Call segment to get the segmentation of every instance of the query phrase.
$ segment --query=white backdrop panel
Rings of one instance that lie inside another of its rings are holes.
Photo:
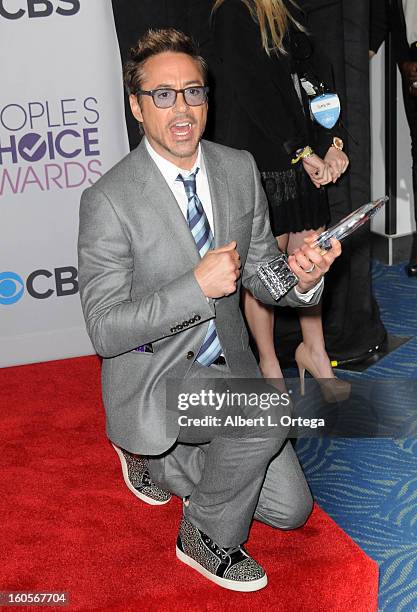
[[[0,57],[9,59],[0,63],[0,256],[0,366],[6,366],[94,353],[86,333],[76,285],[78,213],[80,194],[129,151],[124,118],[120,60],[110,0],[50,0],[46,2],[4,0],[1,10],[13,14],[20,8],[25,12],[17,18],[0,17]],[[71,12],[75,14],[60,14],[56,11]]]

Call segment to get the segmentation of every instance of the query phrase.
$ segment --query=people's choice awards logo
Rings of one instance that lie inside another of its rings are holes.
[[[74,15],[80,11],[80,0],[17,0],[0,0],[0,17],[11,20],[16,20],[26,17],[30,19],[35,18],[47,17],[55,13],[62,16],[70,16]]]
[[[0,108],[0,197],[9,194],[33,193],[89,186],[101,176],[101,171],[99,127],[100,115],[97,98],[91,96],[84,98],[69,98],[53,100],[36,100],[23,103],[12,102]]]
[[[44,157],[46,152],[46,143],[42,140],[40,134],[30,133],[21,138],[19,145],[19,152],[22,158],[27,161],[34,162],[38,161]]]
[[[20,300],[23,295],[24,289],[24,282],[22,278],[18,275],[13,272],[4,272],[0,274],[0,304],[6,305],[10,305],[15,303]]]
[[[78,293],[77,269],[72,266],[55,268],[52,272],[46,269],[38,269],[30,273],[25,282],[22,277],[15,273],[10,271],[0,272],[0,305],[8,306],[17,303],[23,296],[25,289],[30,297],[37,299],[47,299],[54,295],[61,297],[72,295]]]

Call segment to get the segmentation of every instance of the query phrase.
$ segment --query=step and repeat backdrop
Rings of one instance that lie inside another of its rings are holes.
[[[121,65],[110,0],[0,0],[0,219],[0,367],[89,354],[94,352],[86,333],[78,293],[76,248],[78,228],[78,210],[81,193],[129,151],[124,118]]]

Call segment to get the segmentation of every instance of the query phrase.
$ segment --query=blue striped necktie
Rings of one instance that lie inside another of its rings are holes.
[[[194,173],[184,178],[180,173],[176,180],[182,182],[188,199],[187,222],[197,246],[200,256],[203,257],[208,250],[213,248],[214,242],[213,235],[206,215],[201,202],[196,193],[196,175],[199,169],[198,167]],[[208,329],[203,343],[196,358],[199,363],[206,366],[210,366],[220,355],[222,351],[218,337],[214,320],[210,319]]]

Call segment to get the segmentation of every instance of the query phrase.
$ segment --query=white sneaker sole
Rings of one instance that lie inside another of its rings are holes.
[[[242,592],[251,592],[259,590],[263,588],[267,585],[268,581],[266,574],[261,578],[251,581],[244,581],[240,582],[219,577],[213,574],[193,559],[187,555],[176,546],[176,555],[179,560],[197,571],[206,578],[219,586],[230,590]]]
[[[123,477],[126,485],[133,494],[144,502],[150,505],[163,505],[168,504],[171,498],[165,501],[161,501],[155,500],[145,495],[137,490],[132,484],[129,479],[128,472],[128,468],[126,460],[121,450],[115,445],[112,442],[111,444],[118,455],[121,463]]]

